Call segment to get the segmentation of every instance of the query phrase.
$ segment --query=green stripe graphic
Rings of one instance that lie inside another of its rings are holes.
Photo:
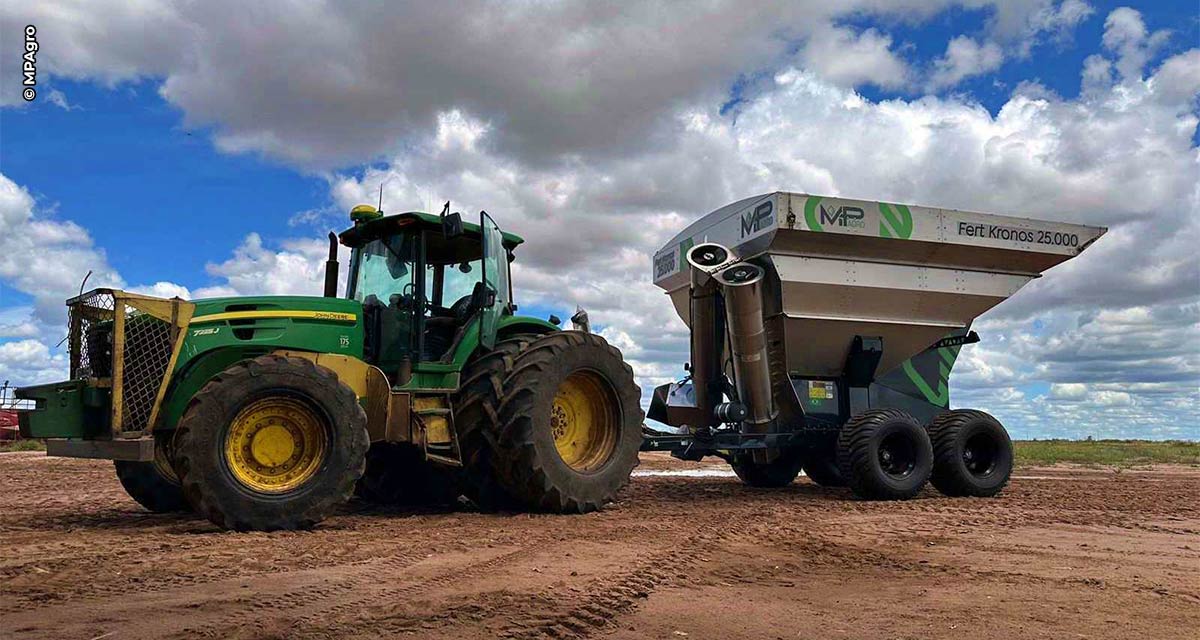
[[[910,239],[913,229],[913,221],[911,213],[905,205],[890,205],[880,202],[879,207],[881,215],[879,233],[881,237],[890,238],[894,237],[902,239]]]

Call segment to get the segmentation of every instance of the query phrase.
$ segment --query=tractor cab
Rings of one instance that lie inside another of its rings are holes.
[[[523,241],[519,236],[503,233],[487,213],[481,212],[478,224],[464,223],[460,214],[445,212],[440,216],[415,211],[385,216],[369,205],[359,205],[350,213],[355,226],[339,235],[340,241],[352,249],[346,296],[364,305],[364,360],[382,369],[392,379],[403,386],[411,376],[412,367],[427,363],[451,364],[462,338],[477,328],[480,343],[489,348],[494,344],[500,317],[514,312],[509,271],[513,248]]]

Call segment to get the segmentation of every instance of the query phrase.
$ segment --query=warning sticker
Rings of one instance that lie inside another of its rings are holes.
[[[809,381],[809,392],[808,396],[810,400],[822,400],[832,398],[834,394],[834,390],[833,383],[821,381]]]

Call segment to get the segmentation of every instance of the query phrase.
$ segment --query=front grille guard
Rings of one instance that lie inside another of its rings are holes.
[[[92,386],[111,387],[111,428],[114,437],[141,436],[151,431],[156,421],[172,370],[179,354],[187,326],[194,312],[194,305],[178,298],[168,300],[110,289],[96,289],[69,300],[69,341],[71,376],[73,380],[86,379]]]

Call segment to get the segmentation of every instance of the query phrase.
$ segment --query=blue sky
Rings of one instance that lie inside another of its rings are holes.
[[[0,375],[49,379],[62,369],[52,313],[43,310],[89,268],[131,286],[194,294],[314,291],[323,231],[343,226],[347,207],[372,196],[386,179],[385,204],[394,211],[450,198],[472,214],[485,207],[509,230],[531,237],[516,284],[525,310],[566,316],[581,303],[634,363],[644,387],[675,376],[686,350],[681,326],[648,281],[648,254],[689,220],[744,195],[781,187],[1114,225],[1111,253],[1067,270],[984,317],[982,325],[1030,347],[1018,355],[981,347],[954,382],[957,396],[1013,417],[1020,435],[1081,434],[1079,423],[1096,424],[1096,434],[1200,437],[1192,401],[1200,379],[1194,350],[1146,358],[1139,318],[1171,318],[1181,339],[1196,337],[1195,259],[1184,256],[1128,257],[1143,241],[1121,221],[1155,207],[1195,212],[1196,194],[1180,183],[1196,176],[1194,58],[1200,27],[1194,3],[1024,0],[1006,5],[913,0],[913,10],[787,5],[748,17],[717,2],[710,16],[671,17],[644,7],[620,13],[565,3],[531,18],[529,28],[587,26],[603,47],[564,38],[534,46],[508,32],[457,39],[448,16],[418,5],[368,11],[314,5],[284,20],[250,11],[239,27],[215,7],[99,8],[80,23],[53,7],[6,7],[0,15],[6,52],[24,23],[39,26],[39,98],[30,105],[11,98],[12,54],[0,56],[0,173],[14,188],[11,235],[33,228],[21,250],[40,251],[62,272],[42,286],[17,267],[0,268]],[[1123,91],[1147,102],[1136,150],[1086,159],[1086,143],[1101,136],[1076,129],[1077,118],[1101,131],[1134,126],[1112,100]],[[1101,261],[1119,253],[1122,271],[1160,272],[1163,282],[1110,280],[1111,296],[1088,284],[1116,278]],[[875,143],[903,153],[896,170],[850,162]],[[366,53],[321,40],[334,30],[374,43],[388,27],[397,35]],[[1173,408],[1157,410],[1150,429],[1122,426],[1133,407],[1146,408],[1167,398]],[[949,159],[964,153],[984,160],[959,183],[936,174],[959,169]],[[783,151],[764,143],[779,132],[820,143]],[[990,152],[1018,138],[1035,161]],[[977,55],[953,67],[949,45],[957,39]],[[1091,95],[1082,93],[1087,68],[1108,70]],[[1119,345],[1102,354],[1088,352],[1083,335]],[[1038,346],[1071,351],[1052,363],[1039,356]],[[1147,193],[1142,202],[1119,206],[1116,193]],[[1170,390],[1146,372],[1156,367],[1171,371]],[[504,7],[481,2],[478,13],[504,15]],[[669,26],[693,18],[677,43]],[[461,44],[443,52],[431,32]],[[855,116],[842,113],[856,98],[866,101]],[[657,27],[661,43],[634,35]]]

